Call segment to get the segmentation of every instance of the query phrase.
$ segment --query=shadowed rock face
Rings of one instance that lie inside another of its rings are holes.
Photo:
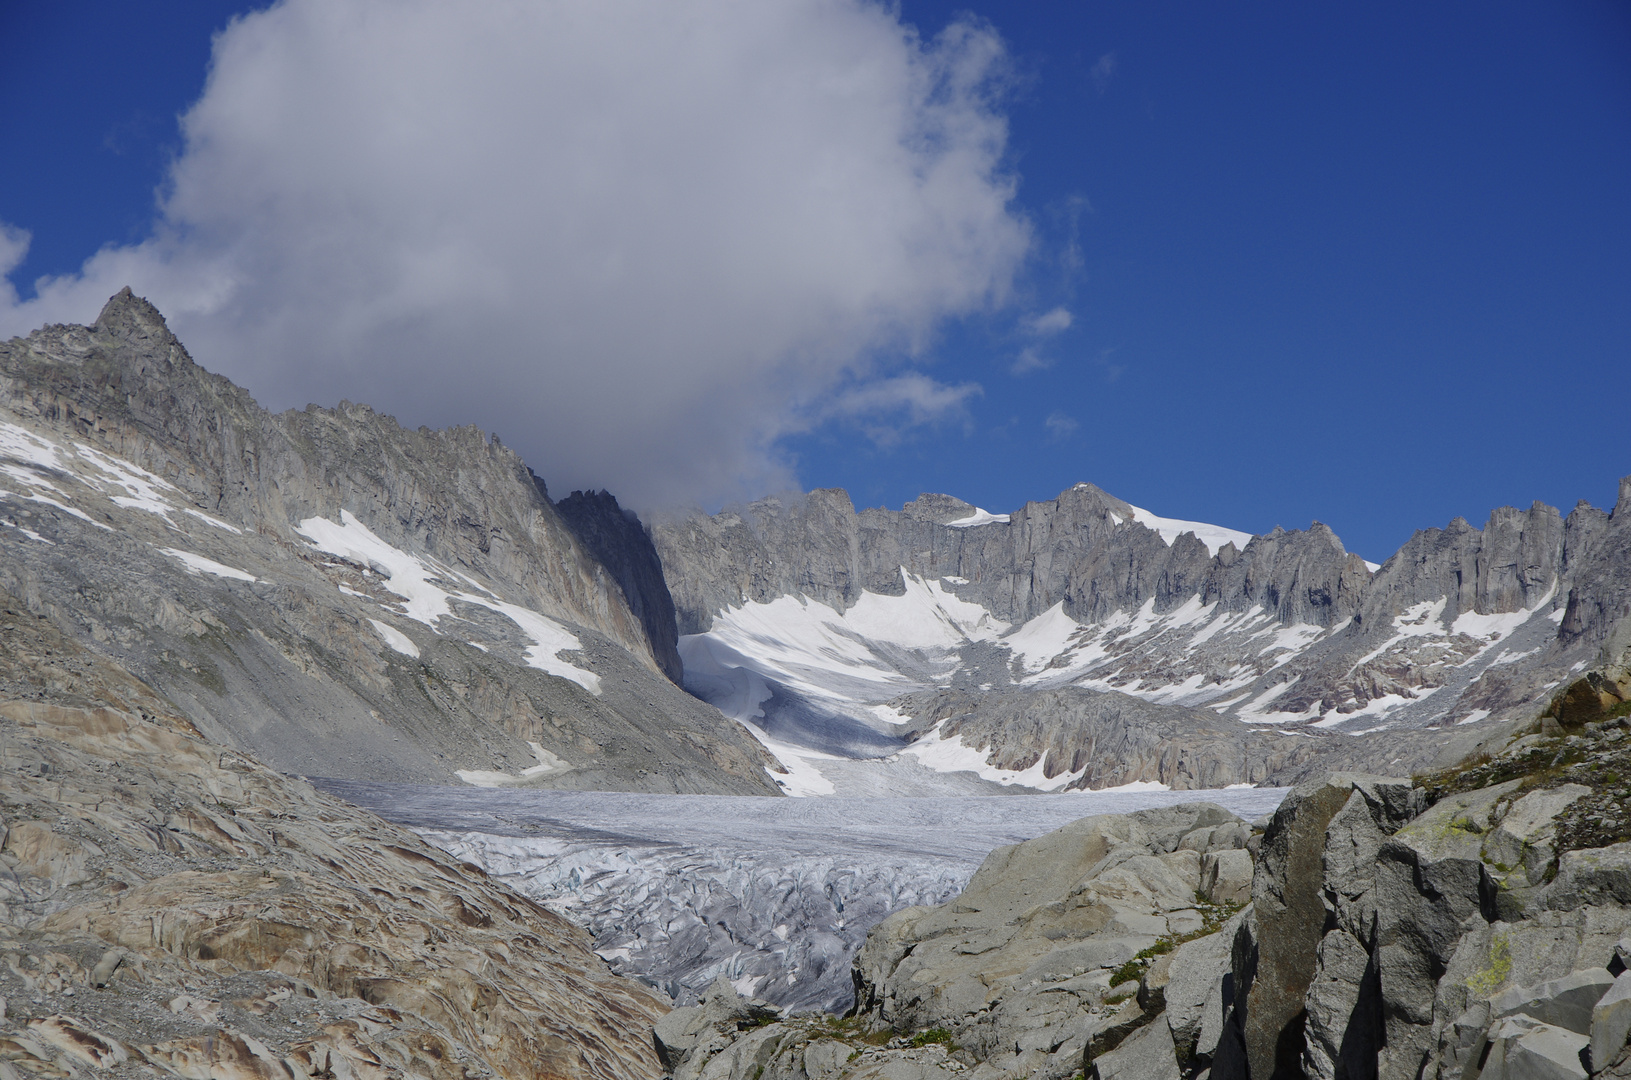
[[[665,675],[677,685],[683,683],[683,670],[678,651],[675,609],[663,575],[662,564],[643,525],[632,511],[623,510],[610,492],[574,492],[554,505],[585,550],[614,576],[630,608],[641,623],[654,656]]]
[[[0,1055],[24,1075],[84,1075],[251,1078],[407,1075],[462,1080],[474,1074],[614,1080],[661,1075],[649,1031],[666,1006],[641,985],[612,976],[578,928],[395,827],[203,738],[168,702],[117,666],[90,653],[0,591],[0,869],[0,997]]]
[[[473,776],[485,783],[693,792],[773,793],[764,753],[745,732],[675,686],[672,620],[640,531],[611,504],[579,518],[615,565],[604,564],[578,537],[516,454],[474,428],[411,431],[359,404],[270,415],[234,384],[195,365],[153,307],[126,291],[111,300],[93,327],[55,326],[0,345],[0,585],[161,690],[208,736],[297,774],[446,783]]]

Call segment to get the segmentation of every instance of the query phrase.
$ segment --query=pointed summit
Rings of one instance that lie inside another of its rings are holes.
[[[105,305],[94,324],[96,328],[129,340],[150,341],[161,344],[172,344],[176,341],[160,311],[145,298],[137,297],[128,285],[112,296]]]

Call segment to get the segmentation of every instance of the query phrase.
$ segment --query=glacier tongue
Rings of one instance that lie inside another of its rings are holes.
[[[618,971],[663,988],[685,1004],[723,973],[744,991],[796,1010],[843,1011],[851,1002],[850,960],[872,926],[902,906],[942,903],[959,892],[991,848],[1032,838],[1083,816],[1201,800],[1216,802],[1249,819],[1278,806],[1285,789],[1172,792],[1100,792],[1024,797],[783,799],[498,789],[472,790],[317,780],[325,789],[419,831],[424,837],[591,930],[597,951]]]

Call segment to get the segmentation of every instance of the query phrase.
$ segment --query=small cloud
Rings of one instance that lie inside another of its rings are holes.
[[[1038,336],[1047,336],[1058,333],[1070,327],[1073,322],[1073,317],[1069,310],[1061,306],[1040,315],[1030,316],[1023,320],[1026,329],[1032,334]]]
[[[907,429],[954,420],[968,420],[967,407],[969,400],[984,393],[978,383],[946,384],[919,373],[909,373],[864,384],[841,393],[820,419],[836,418],[854,421],[877,445],[886,447],[899,444]]]
[[[129,117],[110,128],[103,136],[102,144],[104,149],[116,155],[122,156],[131,151],[151,142],[154,130],[158,125],[157,118],[139,109]]]
[[[1017,376],[1023,375],[1049,367],[1052,363],[1052,359],[1044,356],[1034,347],[1028,346],[1022,350],[1010,368],[1010,374]]]
[[[1070,283],[1086,264],[1081,245],[1081,220],[1084,214],[1092,215],[1097,211],[1084,195],[1077,193],[1067,197],[1060,203],[1050,208],[1050,215],[1060,225],[1059,232],[1064,238],[1064,243],[1057,259],[1066,284]]]
[[[1054,411],[1044,421],[1044,427],[1048,430],[1050,442],[1063,442],[1078,430],[1079,422],[1060,411]]]
[[[1093,363],[1102,370],[1106,383],[1115,383],[1126,369],[1125,365],[1112,362],[1111,358],[1118,350],[1114,347],[1108,347],[1100,350],[1099,354]]]
[[[9,275],[25,261],[31,242],[31,232],[0,221],[0,305],[15,306],[19,301],[14,287],[9,280]]]
[[[1073,316],[1067,308],[1059,306],[1044,313],[1026,316],[1020,320],[1020,328],[1023,333],[1034,338],[1047,338],[1062,332],[1073,324]],[[1054,359],[1045,355],[1039,347],[1033,344],[1024,347],[1010,367],[1010,373],[1017,376],[1051,367]]]
[[[1108,85],[1118,70],[1118,62],[1115,52],[1103,54],[1090,70],[1089,74],[1096,88],[1101,95],[1107,91]]]

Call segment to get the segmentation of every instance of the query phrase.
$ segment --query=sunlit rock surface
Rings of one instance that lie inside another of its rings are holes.
[[[201,737],[169,703],[131,675],[84,649],[0,591],[0,1000],[0,1076],[99,1076],[239,1079],[414,1076],[444,1080],[485,1076],[623,1079],[660,1075],[649,1032],[667,1004],[647,988],[611,974],[581,929],[403,830]]]

